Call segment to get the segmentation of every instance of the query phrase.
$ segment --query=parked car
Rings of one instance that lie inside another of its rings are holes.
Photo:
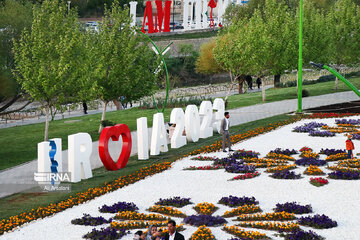
[[[98,32],[99,30],[99,26],[98,22],[94,21],[90,21],[86,23],[86,30],[92,30]]]
[[[170,29],[184,29],[184,28],[180,22],[170,22]]]

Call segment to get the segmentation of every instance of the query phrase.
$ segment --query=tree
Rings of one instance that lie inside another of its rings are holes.
[[[206,74],[212,74],[222,72],[224,71],[221,67],[216,61],[214,57],[213,51],[216,45],[216,41],[215,40],[211,40],[201,46],[200,53],[195,65],[196,67],[196,72]]]
[[[147,43],[141,33],[137,33],[134,28],[130,26],[131,22],[128,12],[128,8],[122,9],[118,1],[114,1],[111,8],[106,8],[103,22],[98,34],[94,34],[94,41],[92,41],[92,48],[87,51],[93,52],[92,61],[94,64],[94,76],[98,88],[96,93],[98,98],[102,100],[104,106],[101,121],[105,120],[106,107],[109,102],[117,99],[123,95],[128,101],[137,100],[142,97],[151,94],[155,88],[156,76],[154,72],[159,63],[155,58],[155,53],[151,51]],[[100,123],[99,132],[103,129]]]
[[[0,103],[4,104],[0,107],[0,114],[5,112],[14,102],[20,98],[21,94],[21,88],[12,75],[11,72],[14,66],[14,58],[12,50],[13,46],[12,39],[19,39],[21,32],[24,28],[30,29],[32,20],[32,5],[28,2],[21,3],[14,0],[7,0],[0,4],[0,75]]]
[[[332,49],[332,53],[331,62],[337,65],[336,67],[339,71],[339,65],[342,64],[349,65],[354,64],[360,62],[360,50],[359,46],[360,28],[360,7],[355,4],[352,0],[340,0],[335,3],[335,7],[331,9],[328,16],[329,20],[329,26],[331,30],[331,44],[328,48]],[[337,88],[337,84],[338,80],[336,78],[335,87],[335,91]]]
[[[85,80],[89,73],[86,67],[81,67],[86,61],[87,55],[83,48],[85,36],[80,30],[75,11],[68,12],[65,3],[57,0],[45,0],[39,9],[34,6],[32,27],[32,31],[24,30],[21,35],[21,39],[14,42],[15,72],[18,81],[26,92],[35,100],[40,101],[45,109],[46,117],[44,140],[48,140],[49,115],[50,109],[57,104],[76,101],[85,96],[87,91],[92,88],[91,84]]]

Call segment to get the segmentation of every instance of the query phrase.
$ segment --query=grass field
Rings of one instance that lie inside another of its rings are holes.
[[[42,142],[44,133],[44,123],[43,123],[0,129],[0,170],[15,166],[19,164],[33,160],[37,157],[37,143]],[[99,137],[98,130],[101,114],[94,114],[62,120],[58,120],[50,122],[49,133],[49,138],[62,138],[63,144],[63,150],[67,149],[67,136],[73,134],[80,132],[86,132],[90,134],[93,141],[97,141]],[[123,123],[128,125],[131,130],[136,130],[136,119],[142,117],[148,117],[148,126],[152,127],[152,117],[157,111],[152,109],[147,110],[135,108],[121,111],[107,112],[106,119],[116,123]],[[262,102],[261,92],[230,96],[228,100],[228,109],[236,108],[258,104]],[[266,91],[266,102],[271,102],[297,98],[297,91],[295,87],[271,89]],[[309,92],[309,96],[313,96],[337,92],[334,89],[334,82],[324,82],[311,85],[302,86]],[[348,78],[357,88],[360,88],[360,78]],[[167,123],[170,117],[171,109],[166,109],[164,113],[164,118]],[[338,92],[350,90],[340,81]]]
[[[179,149],[169,149],[169,151],[158,156],[151,156],[148,161],[138,161],[136,156],[130,158],[129,162],[125,168],[117,171],[108,171],[103,167],[93,170],[93,178],[81,181],[81,182],[72,184],[72,189],[71,193],[21,193],[0,199],[0,204],[3,208],[0,208],[0,218],[6,218],[40,206],[44,206],[61,201],[78,192],[82,192],[92,187],[100,186],[106,182],[110,182],[119,177],[130,174],[144,167],[158,162],[173,161],[180,158],[186,154],[205,145],[209,145],[216,141],[221,139],[221,135],[217,134],[215,136],[205,139],[201,139],[195,143],[188,144]],[[250,130],[273,123],[290,119],[292,117],[285,114],[273,117],[251,122],[229,128],[232,135],[233,135],[249,131]]]

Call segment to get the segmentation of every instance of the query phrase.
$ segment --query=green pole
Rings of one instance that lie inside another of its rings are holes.
[[[299,50],[298,69],[298,106],[297,113],[302,113],[302,51],[303,25],[303,0],[300,0],[300,4],[299,23]]]

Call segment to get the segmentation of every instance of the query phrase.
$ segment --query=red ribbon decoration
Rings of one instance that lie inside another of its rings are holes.
[[[99,155],[102,162],[106,169],[110,171],[115,171],[122,168],[126,166],[130,156],[132,145],[131,133],[130,130],[126,124],[119,124],[109,127],[105,127],[102,131],[99,140]],[[121,153],[116,163],[115,163],[109,153],[108,147],[108,143],[110,138],[114,141],[118,141],[121,135],[123,143]]]

